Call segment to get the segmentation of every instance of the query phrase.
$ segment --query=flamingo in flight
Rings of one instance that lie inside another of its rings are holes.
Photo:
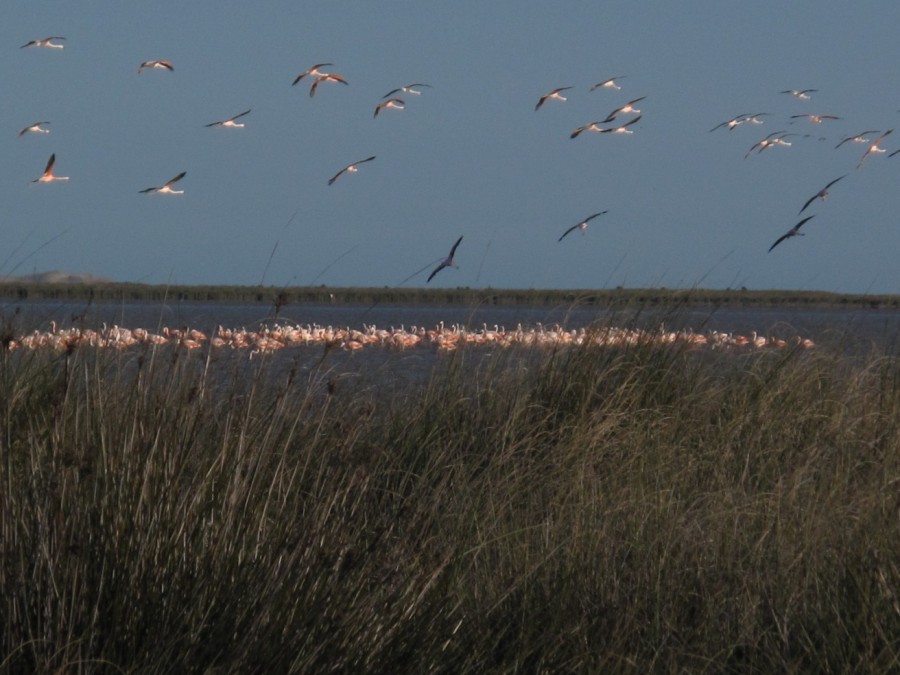
[[[50,157],[43,173],[40,177],[31,181],[33,183],[49,183],[55,181],[66,181],[70,178],[66,176],[55,176],[53,170],[56,159],[55,152]]]
[[[321,74],[316,77],[309,91],[309,96],[314,97],[320,83],[330,81],[337,82],[348,86],[348,82],[340,76],[336,74]]]
[[[881,134],[870,146],[862,156],[857,166],[857,169],[861,167],[863,163],[870,154],[877,153],[883,153],[887,151],[879,147],[879,143],[887,136],[892,133],[893,129],[889,129]]]
[[[763,124],[763,121],[757,118],[766,115],[770,113],[758,113],[756,114],[742,114],[734,117],[713,127],[710,132],[714,131],[722,127],[727,127],[729,131],[730,131],[744,123]]]
[[[627,128],[640,120],[643,116],[639,115],[617,127],[597,129],[601,133],[631,134],[635,132]]]
[[[421,95],[422,91],[417,91],[414,87],[426,87],[431,88],[431,85],[420,83],[414,83],[402,87],[396,88],[390,91],[381,98],[385,99],[397,94],[404,93],[414,95]]]
[[[831,181],[820,190],[816,194],[809,198],[801,209],[798,215],[802,213],[811,203],[817,199],[820,199],[824,201],[829,193],[829,188],[842,179],[846,177],[846,174]]]
[[[56,40],[65,40],[65,38],[61,36],[52,36],[42,39],[32,40],[20,47],[21,48],[36,47],[60,49],[64,49],[64,45],[56,44],[51,41]]]
[[[866,143],[870,141],[865,137],[869,134],[879,133],[879,130],[868,130],[852,136],[845,137],[835,146],[835,150],[844,144],[848,142],[861,143]]]
[[[570,86],[557,88],[546,94],[541,96],[535,107],[535,111],[539,110],[547,100],[552,100],[565,101],[568,99],[559,93],[573,88]]]
[[[212,127],[217,126],[233,128],[242,128],[246,125],[243,123],[237,123],[236,120],[250,113],[250,108],[248,110],[222,121],[218,121],[204,125],[206,127]]]
[[[45,125],[51,123],[48,121],[43,121],[41,122],[37,122],[25,127],[18,131],[17,135],[20,137],[27,133],[41,133],[46,134],[51,132],[47,129],[43,129],[40,125],[44,124]]]
[[[638,113],[642,112],[633,105],[645,99],[646,95],[641,97],[637,98],[630,101],[624,105],[612,111],[602,122],[607,123],[613,121],[619,114],[632,113],[640,114]]]
[[[172,72],[174,68],[171,62],[167,60],[149,60],[141,63],[137,71],[139,75],[143,69],[163,69]]]
[[[333,65],[332,63],[320,63],[315,65],[303,72],[297,75],[291,86],[295,85],[305,77],[309,76],[315,78],[326,74],[318,69]]]
[[[830,115],[826,115],[808,114],[804,114],[792,115],[791,119],[803,118],[804,117],[810,120],[811,123],[817,124],[821,124],[824,120],[829,119],[837,120],[841,118],[836,116]]]
[[[599,126],[602,122],[599,120],[577,128],[569,135],[572,140],[585,131],[603,132],[602,128]]]
[[[378,104],[375,108],[373,117],[377,117],[383,108],[403,110],[405,106],[405,102],[402,98],[391,98]]]
[[[626,76],[614,76],[594,85],[590,89],[591,92],[599,88],[604,88],[618,90],[622,88],[616,84],[616,81],[625,77]]]
[[[184,190],[178,191],[172,189],[172,186],[183,178],[186,174],[186,172],[182,172],[175,177],[167,182],[163,186],[157,187],[151,187],[138,192],[142,194],[152,193],[165,194],[184,194]]]
[[[785,137],[789,136],[798,135],[793,133],[789,133],[782,130],[773,132],[753,145],[744,156],[745,160],[755,149],[759,154],[766,149],[776,145],[791,146],[790,142],[783,140]]]
[[[570,134],[570,138],[574,139],[584,131],[592,131],[600,133],[609,133],[630,134],[634,132],[626,128],[641,119],[640,114],[626,123],[617,127],[607,128],[603,128],[599,126],[604,121],[596,121],[577,128]]]
[[[779,244],[786,239],[796,236],[804,236],[804,234],[799,231],[803,224],[804,224],[816,215],[811,215],[801,220],[792,228],[786,233],[777,239],[767,251],[770,252]]]
[[[455,253],[463,238],[461,235],[452,247],[449,255],[432,271],[427,280],[426,283],[430,282],[436,274],[446,267],[455,267],[454,260]]]
[[[328,186],[332,185],[335,181],[345,173],[356,173],[360,164],[374,160],[376,156],[371,156],[367,158],[350,164],[343,168],[328,180]]]
[[[609,211],[605,210],[600,212],[595,213],[589,216],[577,224],[569,228],[559,237],[558,242],[560,242],[570,233],[577,229],[586,230],[589,221],[604,214]]]
[[[791,89],[787,90],[783,90],[778,93],[789,94],[801,100],[809,100],[811,97],[808,95],[811,93],[817,92],[817,89],[804,89],[800,90]]]

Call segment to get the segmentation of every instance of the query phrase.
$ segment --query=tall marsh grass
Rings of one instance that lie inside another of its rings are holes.
[[[727,353],[643,346],[616,349],[572,348],[549,352],[463,350],[437,356],[431,376],[394,386],[341,377],[328,354],[304,364],[282,356],[220,359],[215,354],[174,350],[1,353],[0,365],[0,672],[168,673],[295,672],[411,673],[560,672],[899,672],[900,663],[900,365],[892,356],[846,356],[833,350]],[[365,356],[341,367],[366,368]]]

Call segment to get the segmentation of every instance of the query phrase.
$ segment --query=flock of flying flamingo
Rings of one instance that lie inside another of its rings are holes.
[[[320,85],[327,83],[336,83],[348,86],[348,82],[343,76],[323,70],[333,63],[318,63],[299,73],[292,82],[293,87],[306,78],[311,80],[309,96],[314,98]],[[430,84],[415,83],[395,88],[384,95],[374,110],[373,117],[377,117],[385,109],[404,110],[406,101],[397,94],[418,96],[422,94],[421,88],[431,88]],[[160,186],[150,187],[137,191],[142,194],[179,195],[184,194],[184,190],[176,190],[173,186],[184,178],[187,172],[183,171]],[[68,176],[57,175],[54,171],[56,163],[56,154],[52,153],[41,175],[30,182],[35,183],[49,183],[69,180]],[[61,36],[52,36],[33,40],[21,45],[21,49],[30,48],[64,49],[64,45],[58,43],[66,38]],[[215,127],[238,129],[244,127],[246,123],[237,121],[251,113],[251,108],[234,116],[205,124],[206,128]],[[175,67],[169,59],[144,60],[136,69],[139,76],[145,69],[175,72]],[[326,182],[330,186],[346,174],[358,173],[360,165],[376,160],[376,156],[370,156],[343,167]],[[454,255],[462,239],[461,236],[453,246],[450,253],[431,273],[427,279],[426,283],[430,282],[438,272],[448,267],[454,267]],[[47,134],[51,132],[42,125],[50,125],[49,120],[28,124],[17,132],[19,137],[29,134]]]
[[[859,170],[870,156],[888,152],[880,145],[893,131],[893,127],[884,131],[876,130],[868,130],[842,138],[835,146],[835,150],[848,143],[867,145],[856,166]],[[745,159],[778,146],[790,147],[793,142],[784,139],[808,134],[779,130],[770,133],[752,145],[744,156]],[[713,127],[710,133],[722,128],[732,131],[739,126],[747,123],[759,125],[764,123],[763,117],[770,117],[770,113],[740,114]],[[787,124],[793,124],[799,120],[805,120],[814,125],[820,125],[829,120],[840,120],[839,116],[828,114],[801,113],[789,115]],[[831,187],[849,175],[844,174],[830,181],[807,200],[800,209],[798,215],[802,214],[808,207],[818,200],[825,201]],[[787,231],[775,240],[768,250],[770,252],[781,243],[790,238],[804,235],[800,228],[816,216],[815,214],[803,218]],[[785,89],[778,93],[789,95],[802,102],[810,101],[818,89]],[[894,150],[888,157],[898,154],[900,150]]]
[[[647,97],[641,95],[614,109],[604,118],[587,123],[574,129],[569,135],[572,140],[587,132],[594,132],[602,134],[634,134],[630,127],[642,119],[641,110],[635,106]],[[865,144],[866,148],[855,167],[860,170],[868,157],[888,152],[881,144],[893,131],[892,127],[884,131],[868,130],[843,138],[835,145],[836,150],[846,143]],[[777,129],[752,145],[746,153],[744,159],[775,147],[790,147],[793,143],[787,138],[812,135],[811,134]],[[739,114],[712,127],[709,131],[714,132],[721,128],[731,131],[744,124],[761,125],[765,123],[764,117],[773,117],[772,113],[761,112]],[[827,121],[842,119],[836,115],[813,113],[800,113],[787,116],[786,124],[790,125],[803,119],[813,125],[820,125]],[[562,93],[572,90],[572,85],[555,88],[541,96],[534,107],[537,112],[549,101],[564,102],[569,99]],[[816,201],[825,201],[831,187],[848,175],[844,174],[830,181],[806,201],[800,210],[799,215]],[[775,240],[768,250],[770,252],[786,239],[805,235],[799,229],[816,215],[811,215],[804,218]],[[817,89],[808,88],[782,90],[778,93],[789,95],[802,102],[810,101]],[[591,220],[608,212],[604,210],[593,214],[564,231],[559,238],[560,242],[569,234],[577,229],[584,231]],[[621,90],[622,86],[617,83],[625,77],[616,75],[590,87],[590,91],[602,88]],[[626,121],[611,125],[618,117],[630,114],[634,116]],[[894,150],[887,155],[891,157],[898,154],[900,150]]]
[[[578,126],[568,135],[572,140],[589,131],[600,134],[629,135],[635,133],[634,127],[642,118],[641,110],[636,106],[648,97],[642,95],[614,108],[604,117]],[[314,98],[320,86],[331,83],[349,86],[348,79],[329,70],[333,63],[317,63],[296,75],[292,83],[293,87],[305,80],[310,81],[309,96]],[[869,157],[887,152],[881,145],[894,129],[882,131],[868,130],[841,139],[836,149],[848,143],[867,145],[855,168],[860,169]],[[390,89],[375,106],[373,116],[377,118],[385,110],[404,110],[406,106],[405,96],[419,96],[430,84],[415,83]],[[790,138],[808,134],[781,129],[771,132],[751,146],[745,155],[745,159],[776,147],[791,147]],[[763,125],[766,118],[774,117],[770,112],[739,114],[714,126],[711,132],[721,129],[732,131],[743,125]],[[559,86],[538,97],[534,110],[538,112],[549,103],[564,103],[573,86]],[[786,124],[793,124],[804,120],[811,125],[818,125],[842,118],[829,114],[804,112],[787,115]],[[182,172],[162,185],[139,190],[144,194],[179,195],[185,192],[172,187],[187,174]],[[32,183],[46,183],[68,181],[69,177],[54,174],[56,155],[52,153],[41,175]],[[64,49],[62,35],[27,41],[21,48]],[[375,160],[375,155],[345,165],[326,182],[330,186],[345,175],[357,173],[362,165]],[[240,120],[251,113],[249,109],[231,117],[208,123],[203,126],[239,129],[246,125]],[[144,69],[175,72],[173,62],[164,59],[144,60],[136,70],[139,75]],[[590,91],[601,89],[617,92],[623,88],[624,75],[615,75],[590,86]],[[788,238],[805,235],[799,229],[815,216],[811,215],[800,220],[771,245],[769,252]],[[792,97],[804,104],[812,100],[817,88],[780,90],[780,94]],[[831,181],[807,200],[800,210],[800,215],[816,200],[824,201],[831,187],[847,174]],[[562,232],[559,242],[576,229],[584,232],[591,220],[608,212],[603,210],[592,214]],[[49,133],[49,121],[33,122],[22,128],[17,135]],[[447,257],[432,271],[426,282],[430,282],[439,271],[454,265],[454,258],[461,236]],[[894,150],[888,156],[899,154],[900,150]]]

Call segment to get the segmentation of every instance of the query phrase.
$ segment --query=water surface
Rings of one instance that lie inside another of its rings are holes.
[[[754,333],[789,338],[797,335],[846,349],[863,350],[873,346],[894,354],[900,326],[900,310],[855,308],[848,310],[793,308],[768,309],[731,307],[715,309],[682,307],[675,309],[637,309],[617,310],[579,306],[519,307],[486,305],[466,306],[323,304],[293,305],[281,308],[276,316],[274,307],[261,304],[121,302],[114,303],[0,300],[0,319],[6,329],[18,334],[49,329],[52,320],[60,327],[77,326],[100,328],[103,324],[160,331],[163,326],[174,328],[192,327],[211,333],[218,327],[255,329],[276,323],[310,324],[361,329],[368,324],[383,328],[418,327],[433,328],[442,322],[447,326],[458,324],[474,331],[484,326],[513,329],[520,324],[525,327],[558,325],[570,329],[598,324],[649,329],[664,326],[669,329],[690,329],[696,332],[716,331],[744,335]]]

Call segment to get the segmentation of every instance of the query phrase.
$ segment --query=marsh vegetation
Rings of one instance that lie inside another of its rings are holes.
[[[140,350],[7,351],[0,354],[0,672],[42,672],[887,672],[900,670],[900,364],[891,356],[826,349],[727,352],[641,344],[611,348],[512,349],[488,354],[474,347],[436,355],[430,375],[414,380],[394,379],[390,371],[346,378],[327,351],[304,361],[266,355],[220,359],[211,351],[148,346]]]
[[[420,304],[476,307],[480,305],[504,305],[522,307],[551,306],[583,306],[609,308],[686,307],[738,307],[753,308],[770,307],[896,309],[900,306],[900,295],[840,294],[817,291],[787,291],[783,290],[626,288],[560,290],[542,289],[351,287],[308,286],[303,287],[199,285],[181,286],[102,282],[88,278],[84,283],[33,281],[26,277],[0,277],[0,296],[21,301],[159,302],[252,303],[275,308],[274,315],[282,307],[314,303],[365,304]]]

